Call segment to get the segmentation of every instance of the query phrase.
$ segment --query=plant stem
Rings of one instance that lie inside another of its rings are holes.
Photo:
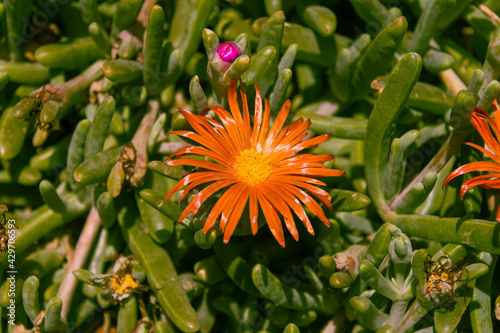
[[[481,98],[484,94],[488,86],[491,82],[492,81],[497,79],[500,74],[500,71],[496,70],[490,63],[487,59],[484,63],[482,70],[484,74],[484,79],[482,84],[479,90],[478,94]]]
[[[500,224],[495,222],[480,220],[476,220],[461,218],[442,218],[434,216],[410,215],[399,215],[395,214],[386,221],[395,225],[400,228],[403,233],[412,235],[414,237],[443,242],[457,243],[469,246],[480,251],[485,251],[497,254],[500,254]]]
[[[400,325],[394,328],[394,333],[402,333],[406,332],[410,329],[422,318],[427,314],[429,310],[424,308],[419,304],[417,300],[415,300],[404,316],[398,321]]]
[[[68,102],[73,95],[89,86],[92,82],[96,81],[103,75],[102,68],[104,61],[101,60],[96,62],[79,75],[63,84],[62,87],[66,95],[66,99]]]
[[[158,153],[163,154],[172,154],[179,150],[180,149],[189,146],[189,144],[185,142],[163,142],[158,149]]]
[[[494,12],[489,8],[483,4],[479,4],[478,7],[481,11],[487,15],[495,26],[498,26],[499,22],[500,24],[500,19],[496,14],[495,12]]]
[[[401,301],[397,301],[393,302],[391,308],[388,320],[386,324],[387,325],[389,325],[393,327],[397,326],[397,324],[401,319],[404,315],[409,302],[410,301],[403,300],[399,300]]]
[[[452,94],[456,96],[461,90],[467,90],[467,87],[457,74],[455,72],[453,69],[447,69],[447,70],[439,72],[439,75],[444,83],[447,84]]]
[[[394,200],[389,208],[394,212],[399,203],[416,184],[422,181],[425,175],[430,172],[438,172],[448,161],[454,154],[458,147],[458,143],[463,142],[467,136],[466,134],[461,134],[455,131],[452,131],[447,139],[440,149],[433,158],[421,172],[408,184]]]
[[[415,177],[411,183],[407,185],[399,195],[395,198],[390,207],[390,209],[394,212],[399,203],[416,184],[422,181],[424,177],[428,172],[439,171],[448,161],[454,154],[458,147],[457,143],[463,142],[467,136],[467,135],[462,134],[452,131],[447,139],[439,151],[422,171]],[[457,95],[459,91],[468,89],[467,87],[452,69],[448,69],[439,73],[442,80],[447,84],[454,95]]]
[[[132,185],[137,187],[142,186],[144,176],[146,174],[148,158],[147,153],[147,144],[150,133],[159,111],[159,100],[150,100],[147,113],[143,118],[140,125],[131,141],[136,151],[136,162],[133,176],[131,180]]]
[[[66,321],[72,298],[77,285],[78,281],[72,274],[73,270],[81,269],[84,265],[92,245],[100,227],[100,219],[96,208],[92,207],[90,211],[72,257],[67,266],[65,274],[57,295],[62,301],[63,307],[62,305],[61,317],[63,321]]]
[[[144,27],[146,27],[148,22],[150,12],[156,2],[156,0],[146,0],[141,8],[141,9],[137,17],[137,21],[141,23]]]

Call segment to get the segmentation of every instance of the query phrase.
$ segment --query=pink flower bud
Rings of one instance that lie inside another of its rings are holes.
[[[219,47],[217,51],[218,56],[223,60],[229,63],[232,63],[236,58],[240,56],[242,52],[238,46],[235,42],[223,42]]]

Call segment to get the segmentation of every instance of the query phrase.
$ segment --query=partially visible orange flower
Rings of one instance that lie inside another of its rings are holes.
[[[205,117],[196,115],[184,110],[180,110],[194,131],[175,131],[171,133],[193,140],[201,145],[182,148],[167,159],[188,155],[207,156],[214,162],[203,161],[198,159],[182,158],[169,161],[168,165],[184,165],[198,167],[205,170],[189,174],[177,183],[166,196],[166,201],[177,191],[188,185],[179,199],[180,202],[195,186],[210,183],[194,196],[180,216],[179,221],[185,219],[190,213],[195,214],[205,201],[220,190],[224,190],[208,216],[203,229],[206,233],[220,216],[220,228],[224,233],[223,242],[227,243],[231,237],[247,204],[249,205],[249,214],[252,233],[256,235],[258,228],[258,212],[260,207],[273,235],[283,248],[285,244],[284,235],[280,215],[284,217],[285,225],[295,240],[299,239],[292,212],[302,221],[309,233],[315,234],[302,203],[328,227],[329,221],[315,198],[332,210],[329,193],[318,187],[327,185],[313,177],[334,177],[343,175],[344,171],[326,168],[323,162],[333,160],[334,156],[330,154],[318,155],[309,153],[296,155],[302,150],[313,147],[327,140],[331,135],[323,135],[303,141],[307,135],[306,131],[311,124],[310,120],[298,119],[290,125],[283,127],[290,110],[290,100],[286,101],[270,128],[270,108],[268,100],[264,100],[265,107],[263,112],[261,94],[256,86],[255,117],[250,116],[245,92],[241,86],[242,114],[238,103],[236,81],[232,81],[229,86],[228,99],[231,113],[218,106],[210,107],[220,119],[221,123]]]
[[[447,185],[452,179],[469,172],[477,172],[488,171],[493,172],[488,174],[473,177],[463,183],[461,187],[460,194],[462,198],[467,190],[473,187],[478,186],[488,189],[500,189],[500,112],[496,99],[492,105],[494,119],[481,109],[476,108],[472,115],[472,123],[483,139],[489,150],[474,143],[466,142],[463,144],[476,148],[490,158],[493,162],[487,161],[479,161],[466,164],[452,171],[445,179],[443,183],[443,187]],[[500,209],[497,209],[496,221],[500,223]]]

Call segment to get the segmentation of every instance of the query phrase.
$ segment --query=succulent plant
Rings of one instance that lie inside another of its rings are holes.
[[[495,332],[500,327],[500,291],[495,281],[500,243],[498,197],[500,166],[500,122],[497,101],[500,94],[500,6],[498,1],[434,0],[326,0],[322,1],[178,0],[3,0],[0,9],[0,199],[0,332],[304,332]]]

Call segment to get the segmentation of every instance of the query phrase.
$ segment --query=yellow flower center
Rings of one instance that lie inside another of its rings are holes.
[[[113,294],[123,295],[130,292],[139,286],[138,285],[137,283],[134,279],[131,274],[127,273],[123,276],[115,275],[113,276],[110,285],[111,290],[112,289]]]
[[[254,186],[262,183],[266,181],[271,172],[271,167],[270,162],[268,156],[264,154],[253,149],[245,149],[236,159],[236,163],[234,164],[234,168],[238,177],[241,182],[245,183],[250,186]]]

